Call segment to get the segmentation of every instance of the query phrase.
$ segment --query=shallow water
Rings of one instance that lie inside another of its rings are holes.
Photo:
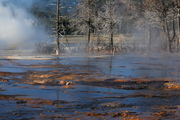
[[[177,120],[180,116],[180,104],[179,100],[180,96],[179,86],[180,74],[180,57],[176,56],[157,56],[123,55],[118,56],[86,57],[51,57],[54,59],[32,59],[0,59],[0,107],[4,109],[0,109],[0,119],[5,120],[18,120],[22,119],[31,120],[37,120],[41,119],[45,120],[60,119],[100,119],[107,120],[112,119],[133,120],[131,119],[140,120],[157,120],[161,119],[166,120]],[[58,83],[61,81],[72,82],[72,85],[62,85]],[[171,87],[167,86],[170,82],[174,84]]]

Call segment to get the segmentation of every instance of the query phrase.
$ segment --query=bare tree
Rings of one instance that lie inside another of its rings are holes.
[[[103,7],[103,9],[100,15],[101,17],[104,22],[104,28],[106,29],[106,33],[109,33],[110,37],[109,38],[110,43],[109,41],[109,47],[113,52],[114,50],[114,35],[115,27],[119,22],[121,18],[119,17],[117,12],[118,2],[115,0],[108,0]]]
[[[60,53],[60,40],[59,42],[60,36],[60,0],[57,0],[56,3],[56,36],[57,34],[56,39],[57,45],[56,54],[57,55],[61,54]]]
[[[88,39],[88,47],[91,41],[91,35],[93,32],[95,28],[95,26],[93,25],[95,17],[96,7],[95,8],[96,2],[96,0],[81,0],[79,6],[78,4],[77,17],[77,25],[79,25],[79,28],[80,32],[85,33],[87,33]]]
[[[175,4],[174,0],[145,0],[144,3],[146,10],[150,12],[148,13],[151,13],[151,16],[149,16],[150,19],[155,22],[160,24],[164,32],[167,37],[167,47],[170,52],[173,52],[173,48],[174,44],[176,41],[176,36],[177,38],[176,32],[176,28],[175,26],[176,22],[175,22],[177,14],[177,10],[175,8]]]
[[[175,0],[175,5],[177,9],[178,13],[177,11],[177,17],[178,31],[178,35],[177,44],[177,48],[179,51],[180,43],[180,1],[179,0]]]

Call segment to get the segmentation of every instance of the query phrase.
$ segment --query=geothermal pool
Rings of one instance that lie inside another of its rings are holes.
[[[180,81],[180,56],[176,55],[120,55],[116,56],[73,57],[63,57],[43,56],[39,57],[25,56],[0,56],[0,119],[3,120],[64,120],[114,120],[174,120],[178,120],[180,116]]]

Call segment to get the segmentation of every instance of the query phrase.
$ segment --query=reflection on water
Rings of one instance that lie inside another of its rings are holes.
[[[88,57],[62,57],[58,59],[30,60],[20,60],[14,59],[9,60],[5,59],[0,59],[0,106],[4,110],[0,109],[0,119],[6,120],[19,119],[24,119],[28,120],[39,119],[47,120],[52,119],[117,119],[133,120],[131,119],[140,120],[154,120],[158,119],[169,120],[173,119],[178,120],[180,114],[179,89],[180,71],[180,57],[168,56],[153,56],[148,57],[131,55],[132,56],[124,55],[121,56]],[[64,81],[72,81],[73,85],[63,86],[58,82],[63,80]],[[169,85],[168,81],[175,84],[172,85],[176,85],[175,89],[167,89],[165,85]]]

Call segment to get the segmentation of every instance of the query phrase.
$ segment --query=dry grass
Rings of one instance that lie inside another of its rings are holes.
[[[83,42],[87,42],[87,39],[88,37],[84,35],[68,35],[62,38],[61,39],[62,42],[66,43],[68,41],[70,43],[74,43],[81,42],[79,43]],[[109,41],[109,35],[100,35],[99,37],[96,35],[92,35],[91,38],[92,42],[97,41],[99,39],[102,41],[107,42],[105,41]],[[118,34],[120,35],[114,35],[114,41],[116,42],[120,42],[124,40],[128,40],[129,38],[129,36],[126,36],[122,34]]]

